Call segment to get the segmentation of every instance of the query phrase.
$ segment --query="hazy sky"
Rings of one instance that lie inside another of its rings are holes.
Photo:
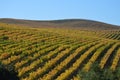
[[[87,19],[100,21],[109,23],[114,24],[119,24],[120,26],[120,0],[0,0],[0,18],[12,18],[27,19],[42,20],[46,20],[63,19],[75,18],[80,19]]]

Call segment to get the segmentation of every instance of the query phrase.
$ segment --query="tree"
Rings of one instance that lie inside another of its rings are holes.
[[[6,68],[3,64],[2,65],[0,61],[0,80],[19,80],[19,78],[17,76],[17,72],[14,71],[13,67],[10,67],[10,66]]]

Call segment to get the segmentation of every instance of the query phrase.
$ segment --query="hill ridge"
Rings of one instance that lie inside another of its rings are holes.
[[[88,29],[97,30],[95,29],[102,30],[107,30],[116,29],[120,29],[120,27],[118,25],[114,25],[102,22],[92,20],[82,19],[67,19],[53,20],[32,20],[18,19],[6,18],[2,18],[1,17],[0,22],[11,24],[14,24],[26,26],[37,27],[51,27],[66,28],[77,28],[84,29]]]

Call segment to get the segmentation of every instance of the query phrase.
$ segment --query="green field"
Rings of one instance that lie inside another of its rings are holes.
[[[6,66],[7,66],[11,65],[15,67],[15,71],[17,71],[20,78],[20,80],[78,80],[82,79],[78,76],[78,74],[80,70],[88,71],[93,68],[92,67],[93,63],[97,61],[98,62],[101,69],[109,69],[113,71],[120,67],[120,30],[84,30],[80,29],[60,28],[39,28],[23,27],[15,25],[9,24],[0,23],[0,61]]]

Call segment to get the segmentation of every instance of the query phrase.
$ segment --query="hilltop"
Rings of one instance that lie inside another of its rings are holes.
[[[17,19],[5,18],[1,18],[0,21],[1,22],[9,24],[15,24],[24,26],[37,27],[48,27],[52,28],[50,27],[59,28],[77,28],[82,29],[97,30],[109,30],[116,29],[120,29],[120,27],[116,25],[109,24],[97,21],[90,20],[80,19],[70,19],[56,20],[48,20],[44,21],[40,20],[31,20]]]

